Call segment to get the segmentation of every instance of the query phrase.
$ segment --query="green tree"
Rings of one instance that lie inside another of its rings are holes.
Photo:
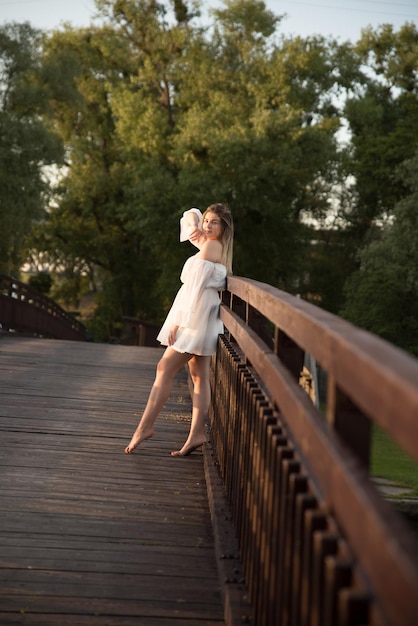
[[[59,162],[62,155],[62,148],[58,136],[46,129],[41,119],[44,108],[44,95],[42,89],[42,66],[40,57],[43,35],[28,24],[5,24],[0,30],[0,229],[1,235],[0,258],[0,271],[7,274],[18,275],[26,254],[25,239],[30,232],[33,224],[42,217],[44,204],[48,195],[48,184],[44,173],[47,166]]]
[[[281,41],[277,46],[269,36],[275,32],[278,19],[259,7],[264,3],[226,2],[227,9],[215,12],[215,27],[209,42],[199,43],[199,52],[187,58],[189,72],[184,76],[178,101],[182,111],[180,132],[175,136],[175,156],[179,165],[179,182],[184,198],[215,196],[228,202],[233,209],[237,228],[235,251],[235,271],[292,290],[299,289],[309,242],[309,233],[301,221],[302,214],[315,215],[326,208],[325,191],[328,185],[327,172],[336,154],[335,134],[339,124],[337,111],[323,95],[333,80],[329,78],[331,48],[322,39]]]
[[[349,278],[347,285],[347,299],[343,315],[353,322],[379,335],[413,354],[418,355],[418,160],[418,152],[415,157],[405,162],[401,167],[399,176],[402,183],[409,192],[395,207],[393,222],[387,224],[371,243],[364,248],[359,255],[360,269]]]
[[[235,271],[291,289],[298,289],[309,242],[309,231],[301,222],[301,214],[325,211],[329,164],[337,158],[335,136],[339,122],[336,109],[324,94],[336,79],[330,75],[334,48],[321,39],[274,42],[278,19],[260,2],[238,0],[226,2],[226,9],[215,12],[214,28],[209,34],[193,24],[193,13],[185,3],[174,3],[172,15],[166,5],[129,0],[96,2],[106,19],[104,27],[56,32],[45,43],[45,63],[50,69],[51,81],[48,87],[51,125],[65,141],[67,169],[60,181],[47,223],[40,228],[37,249],[49,252],[49,259],[72,276],[84,274],[98,287],[99,315],[109,320],[104,333],[111,332],[111,323],[123,315],[162,316],[178,286],[179,267],[189,248],[178,246],[178,219],[184,209],[194,204],[203,208],[212,201],[227,201],[233,209],[237,225]],[[74,295],[81,283],[73,280]]]
[[[355,47],[354,52],[367,75],[357,93],[347,100],[345,111],[350,127],[352,138],[352,151],[349,172],[355,177],[358,200],[353,214],[347,217],[362,236],[376,219],[391,214],[395,205],[405,192],[405,186],[395,173],[397,168],[404,160],[413,157],[418,143],[418,135],[410,130],[418,127],[418,32],[413,24],[406,24],[396,33],[390,25],[383,26],[375,32],[368,28]]]
[[[101,27],[61,30],[44,39],[15,38],[12,57],[27,59],[28,70],[18,72],[11,62],[2,96],[7,114],[1,126],[12,131],[14,146],[24,145],[12,123],[26,121],[25,132],[36,128],[47,134],[41,137],[42,155],[31,153],[26,170],[18,160],[12,170],[21,176],[15,187],[15,199],[26,194],[29,220],[2,208],[8,251],[3,258],[12,259],[10,242],[16,223],[25,234],[36,219],[38,226],[32,238],[31,259],[42,269],[55,268],[53,294],[74,308],[83,292],[93,288],[96,293],[96,318],[100,339],[113,334],[123,315],[136,315],[150,319],[162,318],[178,286],[179,268],[191,247],[178,245],[178,220],[183,210],[194,205],[203,208],[212,201],[229,202],[236,221],[235,271],[318,300],[325,307],[338,312],[342,304],[344,279],[357,268],[357,251],[392,214],[394,205],[406,194],[406,183],[392,176],[397,166],[416,150],[417,100],[416,86],[417,38],[415,27],[408,25],[395,34],[390,27],[366,31],[356,46],[322,38],[286,38],[279,35],[280,20],[259,0],[227,0],[214,12],[211,27],[203,28],[195,19],[199,12],[197,1],[96,0],[103,19]],[[48,147],[56,149],[53,196],[48,199],[46,179],[41,176],[53,156]],[[10,145],[5,132],[0,143],[2,160],[24,154]],[[345,113],[350,134],[347,148],[342,150],[336,139]],[[40,175],[40,194],[30,186],[33,171]],[[58,136],[65,147],[65,165],[61,167]]]
[[[48,295],[51,289],[53,281],[49,273],[45,272],[39,272],[29,278],[28,283],[29,285],[38,291],[43,294]]]
[[[411,129],[418,128],[418,94],[417,90],[418,50],[418,35],[415,25],[407,24],[396,33],[391,25],[383,25],[378,30],[366,29],[357,44],[344,44],[338,48],[335,66],[347,130],[340,162],[336,164],[335,181],[340,181],[333,191],[333,208],[318,233],[317,243],[312,252],[312,268],[309,285],[312,293],[320,294],[323,305],[338,314],[344,304],[344,284],[348,277],[358,269],[359,252],[373,237],[377,228],[393,215],[394,207],[408,193],[404,181],[395,176],[397,169],[404,160],[413,156],[418,146],[418,134]]]
[[[49,221],[42,234],[58,263],[63,260],[85,272],[81,259],[91,268],[96,268],[96,283],[102,282],[102,288],[107,294],[108,306],[117,308],[116,314],[133,314],[137,308],[145,312],[152,278],[156,271],[147,253],[153,234],[153,216],[161,207],[161,189],[165,187],[164,175],[155,159],[138,149],[135,161],[131,157],[131,151],[120,138],[117,127],[122,121],[117,119],[116,103],[118,78],[114,78],[106,56],[105,32],[65,33],[56,34],[49,43],[48,53],[53,55],[55,49],[68,52],[78,58],[79,65],[71,78],[77,86],[78,97],[65,102],[63,107],[59,99],[55,99],[55,121],[64,137],[67,132],[68,169],[57,189],[58,205],[51,211]]]

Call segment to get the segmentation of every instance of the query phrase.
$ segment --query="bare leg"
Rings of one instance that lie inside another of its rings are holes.
[[[154,432],[153,425],[170,394],[173,380],[175,375],[190,359],[192,355],[185,353],[179,353],[168,346],[157,366],[156,377],[149,396],[145,410],[128,446],[125,449],[125,453],[130,454],[143,441],[153,436]]]
[[[199,356],[195,355],[189,362],[189,368],[193,383],[193,404],[191,425],[188,437],[182,448],[171,453],[174,456],[186,456],[202,445],[206,440],[205,432],[204,430],[211,397],[210,382],[209,376],[211,356]]]

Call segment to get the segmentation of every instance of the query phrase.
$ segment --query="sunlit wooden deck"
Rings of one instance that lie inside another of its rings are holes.
[[[159,420],[156,436],[133,455],[127,456],[123,451],[145,403],[159,355],[159,349],[34,339],[1,339],[0,349],[0,623],[62,626],[113,625],[157,626],[181,624],[204,626],[224,624],[220,586],[205,481],[202,452],[197,452],[184,459],[174,458],[168,453],[182,444],[187,432],[190,403],[185,376],[178,376],[169,402]]]

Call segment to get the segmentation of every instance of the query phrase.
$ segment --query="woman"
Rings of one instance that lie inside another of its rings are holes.
[[[200,210],[195,209],[185,212],[181,221],[181,241],[186,239],[185,231],[189,228],[188,239],[200,249],[198,253],[187,260],[181,274],[182,285],[176,297],[157,338],[161,344],[167,346],[163,356],[157,366],[156,377],[145,410],[129,444],[125,449],[125,453],[130,454],[143,441],[153,436],[154,432],[153,425],[169,396],[175,374],[188,363],[193,384],[192,417],[189,435],[181,449],[170,453],[174,456],[186,456],[201,446],[206,440],[204,429],[211,395],[209,374],[211,355],[215,353],[218,335],[223,332],[223,325],[219,318],[219,309],[220,301],[218,291],[224,288],[226,275],[232,271],[233,221],[229,210],[224,204],[212,204],[201,217]],[[197,220],[193,226],[193,219]]]

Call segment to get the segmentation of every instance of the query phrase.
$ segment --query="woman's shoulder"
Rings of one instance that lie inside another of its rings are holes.
[[[216,240],[207,240],[202,246],[197,256],[201,259],[210,261],[214,263],[220,263],[222,259],[223,246],[220,241]]]

